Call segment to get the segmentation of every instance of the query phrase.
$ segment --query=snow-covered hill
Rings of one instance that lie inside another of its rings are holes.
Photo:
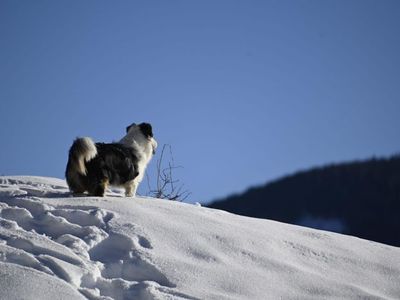
[[[352,237],[265,220],[243,217],[220,211],[187,204],[148,198],[126,198],[114,191],[104,198],[92,197],[70,197],[64,180],[50,178],[20,177],[0,177],[0,299],[206,299],[400,299],[400,249]]]

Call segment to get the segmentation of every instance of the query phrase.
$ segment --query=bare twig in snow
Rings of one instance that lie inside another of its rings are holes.
[[[157,171],[156,188],[154,189],[151,187],[150,180],[148,175],[146,175],[147,179],[148,188],[149,192],[146,195],[162,199],[166,199],[176,201],[185,201],[191,193],[188,190],[184,189],[184,185],[179,183],[181,182],[173,178],[173,171],[182,167],[176,166],[173,158],[171,146],[164,143],[159,159],[157,161],[156,173]],[[170,159],[165,167],[165,153],[168,149]]]

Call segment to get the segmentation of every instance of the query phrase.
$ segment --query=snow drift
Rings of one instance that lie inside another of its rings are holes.
[[[149,198],[125,198],[117,191],[109,192],[107,197],[70,197],[64,180],[49,178],[21,177],[0,177],[0,299],[234,299],[400,299],[400,248],[393,247],[348,236],[305,228],[271,221],[238,216],[222,211],[186,204]]]

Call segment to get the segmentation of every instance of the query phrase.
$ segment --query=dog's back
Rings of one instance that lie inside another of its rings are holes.
[[[69,157],[66,170],[66,179],[71,191],[76,194],[80,194],[86,191],[94,195],[100,195],[104,193],[102,190],[108,184],[120,186],[134,179],[138,176],[138,160],[133,149],[118,143],[95,143],[89,138],[77,138],[71,147],[69,153]]]
[[[87,176],[90,178],[107,178],[109,183],[109,184],[118,186],[134,179],[138,174],[138,168],[137,166],[138,160],[133,150],[119,143],[96,143],[96,147],[98,152],[98,155],[86,163],[86,165],[88,172]]]

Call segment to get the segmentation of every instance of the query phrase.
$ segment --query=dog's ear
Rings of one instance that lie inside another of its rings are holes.
[[[147,137],[153,137],[153,133],[151,124],[147,123],[141,123],[139,126],[142,133]]]
[[[128,133],[131,127],[135,126],[137,124],[133,123],[132,124],[126,127],[126,133]]]

